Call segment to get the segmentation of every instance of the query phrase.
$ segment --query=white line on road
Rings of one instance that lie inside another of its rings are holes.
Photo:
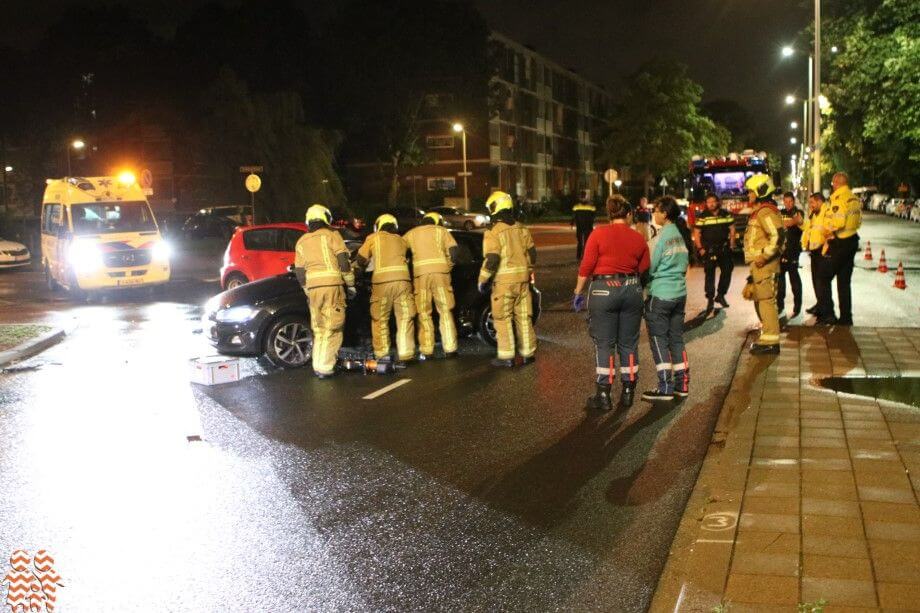
[[[405,384],[409,383],[412,379],[402,379],[363,397],[364,400],[372,400],[389,392]]]
[[[728,539],[730,540],[718,539],[696,539],[695,543],[732,543],[735,541]]]

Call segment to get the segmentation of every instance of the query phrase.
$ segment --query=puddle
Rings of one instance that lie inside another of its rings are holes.
[[[819,380],[818,384],[822,387],[839,392],[885,400],[914,406],[920,408],[920,377],[873,377],[857,378],[833,377]]]

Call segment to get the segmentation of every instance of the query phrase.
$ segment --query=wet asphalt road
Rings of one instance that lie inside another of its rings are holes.
[[[0,320],[47,321],[69,328],[65,342],[0,376],[0,476],[7,495],[0,499],[0,554],[17,548],[50,550],[65,584],[59,592],[59,611],[552,610],[644,610],[649,602],[747,332],[756,318],[738,295],[745,268],[736,267],[731,308],[705,321],[692,322],[688,334],[693,393],[685,403],[653,410],[640,400],[622,422],[584,413],[583,400],[592,391],[593,356],[583,316],[567,312],[575,277],[573,248],[542,250],[537,280],[545,295],[537,364],[513,371],[494,371],[488,365],[489,352],[473,338],[462,343],[460,360],[417,364],[398,376],[410,382],[371,401],[361,398],[398,380],[392,377],[348,375],[327,382],[314,379],[304,371],[273,371],[254,360],[245,360],[243,381],[209,389],[188,383],[188,359],[211,353],[199,330],[200,305],[217,290],[210,261],[198,257],[160,297],[125,294],[100,303],[74,305],[41,289],[38,273],[0,274]],[[693,269],[688,317],[702,309],[701,271]],[[643,330],[640,389],[650,386],[654,373]]]

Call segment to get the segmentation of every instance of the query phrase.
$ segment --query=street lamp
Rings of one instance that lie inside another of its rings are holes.
[[[80,151],[85,148],[85,142],[81,139],[77,138],[72,141],[66,149],[67,157],[67,173],[69,177],[72,173],[71,156],[71,147],[73,150]]]
[[[790,129],[794,130],[798,129],[799,126],[798,122],[794,121],[790,123]]]
[[[620,179],[616,179],[614,182],[614,184],[618,191],[622,184],[622,180]]]
[[[796,99],[795,95],[789,94],[785,96],[785,104],[787,105],[791,105],[795,103]]]
[[[791,137],[790,140],[790,144],[794,145],[798,142],[796,137]]]
[[[786,58],[790,57],[795,54],[794,53],[794,48],[791,46],[786,45],[782,49],[782,56]]]
[[[4,167],[4,171],[8,173],[12,172],[14,170],[12,166],[8,165]]]
[[[831,47],[831,53],[835,53],[834,54],[838,53],[839,50],[837,46],[836,45]]]
[[[464,208],[469,211],[468,186],[468,178],[470,174],[467,169],[467,155],[466,132],[462,123],[457,122],[452,125],[453,132],[462,134],[462,167],[463,169],[461,174],[463,177]]]

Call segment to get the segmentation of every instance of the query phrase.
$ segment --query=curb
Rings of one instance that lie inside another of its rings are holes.
[[[66,334],[64,330],[60,328],[55,328],[47,333],[21,344],[14,348],[0,353],[0,371],[12,364],[25,360],[38,354],[62,341]]]

